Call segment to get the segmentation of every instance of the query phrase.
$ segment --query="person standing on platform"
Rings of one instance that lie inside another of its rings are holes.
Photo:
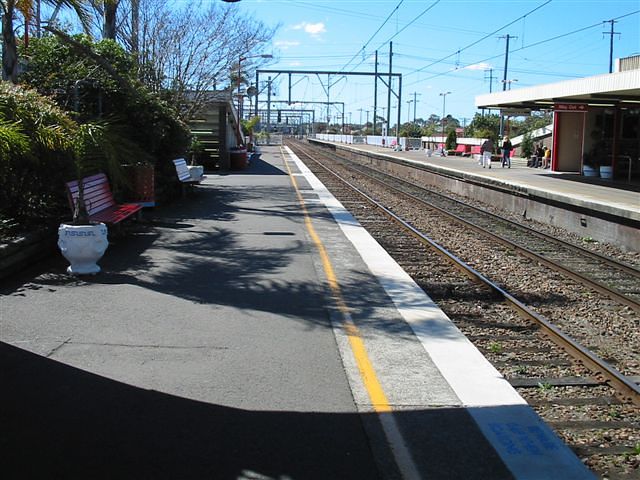
[[[504,169],[506,163],[509,169],[511,165],[511,161],[510,159],[513,148],[512,144],[508,136],[505,136],[503,140],[502,149],[502,166]]]
[[[551,157],[551,151],[548,147],[544,147],[544,154],[542,162],[542,169],[546,169],[550,167]]]
[[[481,157],[481,163],[484,169],[488,166],[489,170],[491,167],[491,161],[494,148],[493,140],[488,139],[483,142],[480,149]]]

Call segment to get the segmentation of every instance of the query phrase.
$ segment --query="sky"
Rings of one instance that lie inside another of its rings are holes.
[[[508,88],[514,89],[609,73],[611,19],[615,20],[613,40],[613,58],[640,55],[640,0],[511,0],[507,1],[457,0],[242,0],[226,6],[252,15],[269,26],[280,25],[273,41],[262,53],[274,54],[274,59],[261,68],[280,70],[307,70],[351,72],[374,72],[374,57],[377,49],[379,72],[389,72],[389,43],[393,42],[392,72],[402,74],[401,123],[417,118],[451,115],[468,124],[477,111],[474,102],[477,95]],[[374,101],[373,76],[331,76],[330,101],[344,102],[345,121],[357,123],[366,121],[368,109],[371,120]],[[327,75],[309,75],[293,74],[291,99],[309,102],[326,102]],[[288,75],[281,74],[273,82],[277,94],[273,100],[286,100],[288,96]],[[378,82],[378,107],[387,105],[387,88]],[[397,117],[397,101],[392,99],[392,125]],[[509,42],[508,67],[504,84],[507,35]],[[332,107],[331,116],[338,116],[341,106]],[[326,118],[326,108],[317,107],[318,114]]]

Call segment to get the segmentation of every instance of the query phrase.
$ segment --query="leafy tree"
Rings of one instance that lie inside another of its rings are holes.
[[[104,39],[116,40],[117,18],[117,12],[119,5],[122,2],[119,0],[102,0],[103,17],[104,21],[103,26],[103,30],[102,34]]]
[[[530,158],[533,153],[534,146],[532,137],[530,131],[524,134],[522,141],[521,148],[522,156],[526,158]]]
[[[155,163],[159,187],[166,185],[170,194],[174,189],[170,186],[175,173],[171,160],[186,153],[191,133],[185,123],[180,119],[176,108],[136,80],[136,68],[132,56],[111,39],[93,43],[88,37],[81,35],[70,37],[56,35],[33,40],[28,50],[29,60],[29,70],[24,75],[25,82],[39,89],[41,93],[54,96],[60,105],[81,121],[95,121],[106,116],[117,119],[116,126],[122,127],[124,137],[137,145],[147,152],[151,161]]]
[[[445,145],[446,149],[451,150],[455,149],[455,148],[457,144],[457,137],[455,129],[450,129],[448,133],[446,138]]]
[[[38,90],[41,94],[53,96],[64,109],[77,113],[77,118],[86,120],[114,113],[121,113],[123,94],[122,84],[128,85],[127,89],[133,90],[132,86],[136,82],[134,65],[131,57],[119,46],[111,40],[93,42],[87,35],[77,35],[70,37],[71,41],[63,41],[61,37],[46,34],[43,38],[33,39],[23,54],[29,61],[29,67],[22,75],[23,82]],[[115,78],[112,73],[96,64],[86,53],[94,55],[106,62],[119,78]]]
[[[265,59],[251,58],[271,42],[276,30],[234,8],[227,8],[219,2],[187,4],[176,5],[165,0],[142,0],[140,4],[140,30],[139,59],[141,80],[154,92],[168,92],[168,100],[178,106],[182,118],[189,120],[204,106],[209,90],[221,85],[232,89],[237,83],[238,63],[241,57],[246,57],[242,62],[242,77],[251,78],[253,69]]]
[[[15,84],[18,80],[18,51],[14,25],[13,23],[18,12],[22,16],[26,24],[33,15],[35,3],[35,0],[0,0],[0,10],[2,14],[2,37],[3,45],[2,68],[2,78],[9,80]],[[76,13],[84,26],[87,18],[83,0],[42,0],[46,3],[53,6],[71,7]],[[28,30],[25,34],[25,41],[28,37]]]
[[[553,114],[549,112],[532,112],[531,116],[526,117],[522,125],[522,129],[525,131],[531,131],[548,126],[553,122]]]
[[[400,127],[400,136],[403,137],[418,138],[422,136],[422,129],[416,124],[409,122],[407,122]]]
[[[483,115],[476,113],[472,121],[467,128],[467,135],[471,137],[482,138],[490,138],[497,142],[499,136],[500,126],[500,116],[496,114]]]
[[[451,116],[452,115],[447,115],[445,118],[445,131],[454,130],[460,127],[460,124],[459,120]]]
[[[0,82],[0,185],[0,223],[5,224],[15,221],[25,224],[42,225],[51,220],[55,220],[62,210],[68,208],[64,191],[64,182],[72,178],[73,172],[72,154],[69,148],[69,140],[75,133],[77,126],[69,117],[50,100],[31,90],[15,86],[7,82]]]

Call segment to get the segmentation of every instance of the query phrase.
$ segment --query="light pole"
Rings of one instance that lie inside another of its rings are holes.
[[[244,56],[246,57],[240,56],[238,62],[237,85],[238,107],[238,123],[242,117],[242,100],[243,98],[241,94],[241,65],[242,61],[253,58],[262,58],[269,59],[273,58],[273,54],[259,54],[261,55]]]
[[[445,114],[446,96],[452,92],[448,91],[447,92],[443,92],[439,94],[439,95],[443,97],[443,106],[442,127],[442,139],[443,137],[442,151],[444,154],[445,136]]]

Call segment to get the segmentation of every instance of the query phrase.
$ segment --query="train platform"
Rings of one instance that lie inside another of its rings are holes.
[[[577,174],[552,172],[548,169],[526,167],[526,159],[514,159],[511,168],[502,168],[500,162],[493,161],[491,169],[483,168],[473,157],[426,155],[425,150],[394,151],[393,149],[370,145],[349,145],[319,140],[312,140],[317,143],[328,144],[347,151],[359,152],[368,156],[402,162],[441,174],[454,180],[446,188],[488,203],[498,204],[519,214],[526,214],[528,218],[567,229],[585,237],[590,237],[619,246],[626,250],[640,252],[640,185],[637,181],[619,180],[614,181],[588,177]],[[511,197],[493,195],[489,192],[501,192]]]
[[[209,175],[193,194],[173,206],[155,209],[147,223],[109,247],[96,277],[68,277],[61,255],[23,271],[0,284],[0,357],[3,392],[0,409],[3,462],[0,468],[5,478],[358,479],[582,479],[594,477],[416,284],[367,233],[289,149],[265,146],[261,159],[242,172]]]

